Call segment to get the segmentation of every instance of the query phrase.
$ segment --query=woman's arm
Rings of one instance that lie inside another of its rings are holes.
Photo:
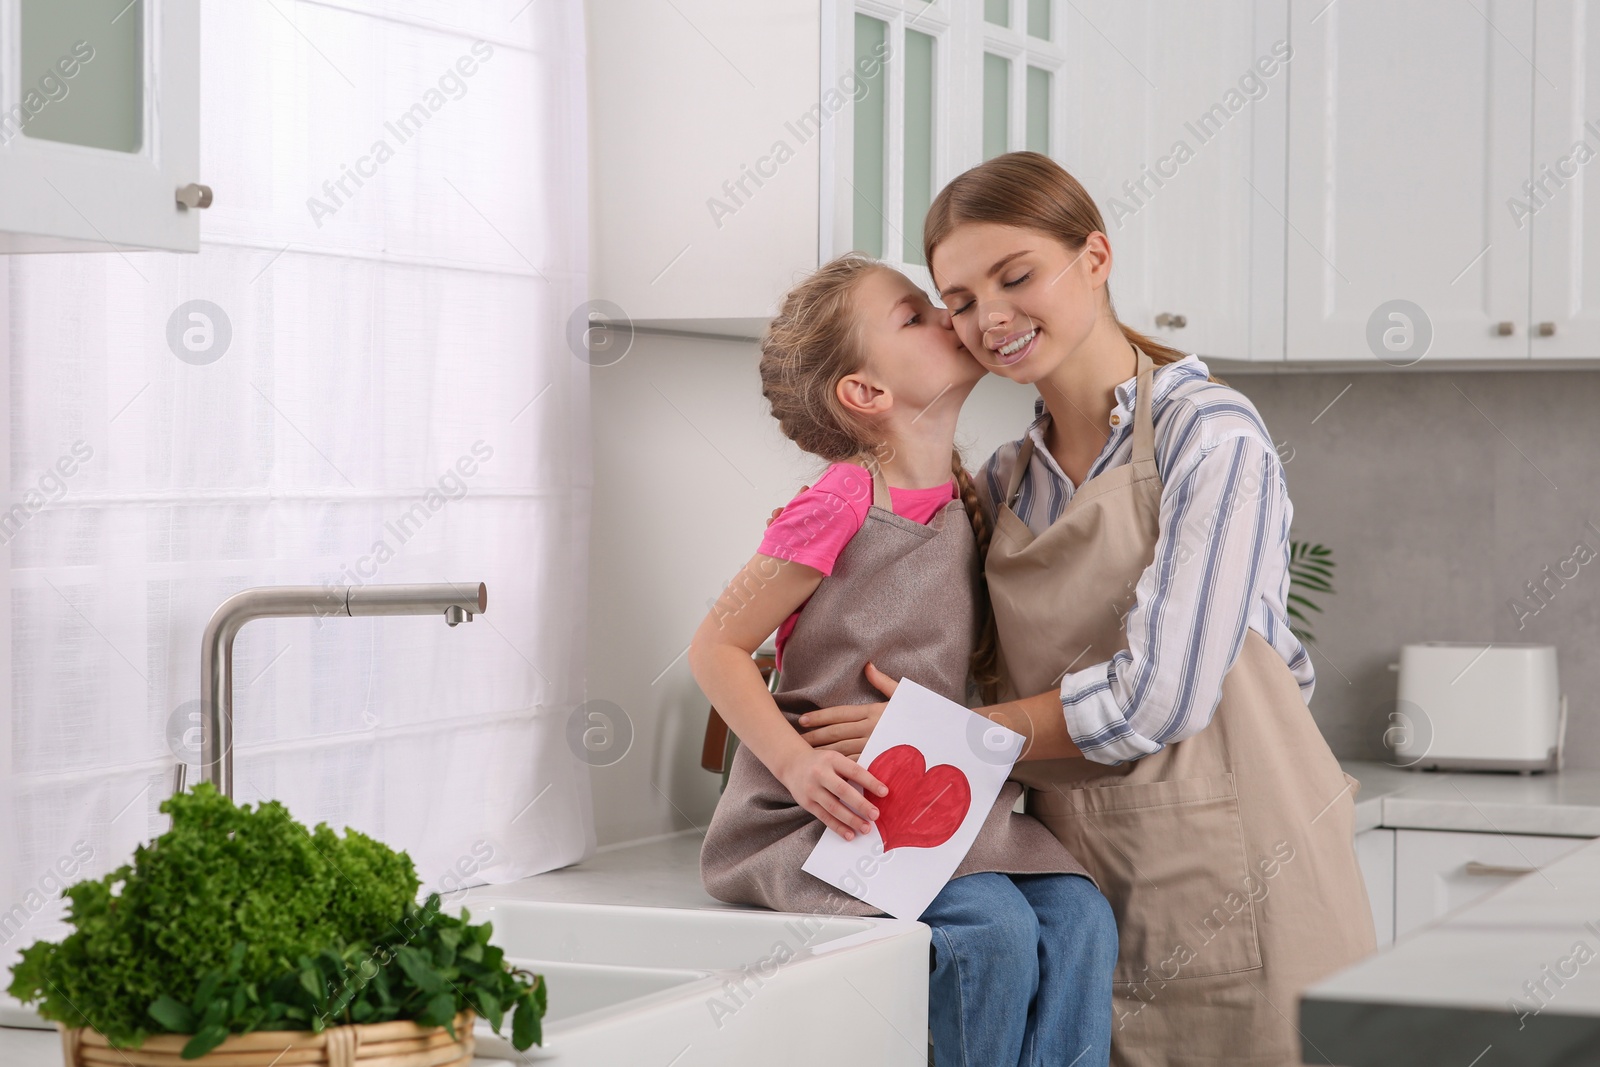
[[[1051,691],[1026,698],[973,709],[974,713],[981,715],[1024,736],[1022,760],[1073,758],[1083,755],[1066,729],[1058,691]],[[804,713],[799,723],[808,730],[802,738],[813,746],[839,752],[852,757],[860,755],[886,706],[885,702],[830,707]],[[892,695],[897,681],[883,674],[874,664],[867,663],[866,674],[872,684],[887,695]]]
[[[752,657],[763,641],[812,595],[824,576],[816,568],[757,553],[728,585],[695,633],[688,652],[689,665],[698,684],[733,732],[791,793],[795,801],[848,840],[870,829],[869,821],[878,818],[878,810],[851,783],[882,797],[888,789],[859,764],[840,753],[812,748],[779,711]]]
[[[1087,758],[1108,765],[1141,758],[1198,732],[1209,723],[1221,694],[1223,679],[1242,647],[1251,610],[1259,596],[1264,561],[1286,553],[1290,513],[1280,462],[1263,433],[1242,433],[1178,458],[1179,474],[1163,488],[1155,557],[1137,581],[1134,604],[1124,620],[1129,646],[1111,658],[1064,676],[1058,696],[1066,729]]]

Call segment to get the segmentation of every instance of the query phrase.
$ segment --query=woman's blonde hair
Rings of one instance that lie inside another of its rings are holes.
[[[830,462],[848,461],[864,455],[874,464],[886,445],[872,423],[845,408],[836,395],[839,380],[864,368],[866,354],[860,338],[860,317],[852,298],[861,281],[872,272],[894,268],[853,251],[828,262],[791,290],[761,337],[759,370],[763,393],[784,434],[806,452]],[[980,563],[987,549],[990,528],[959,450],[952,449],[951,470],[979,546]],[[987,693],[997,680],[994,629],[986,601],[979,605],[981,636],[969,664],[974,680]]]

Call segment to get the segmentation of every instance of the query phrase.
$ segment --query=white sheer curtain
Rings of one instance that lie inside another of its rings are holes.
[[[581,0],[209,1],[202,6],[202,179],[216,190],[200,254],[115,253],[12,258],[0,267],[0,349],[9,365],[9,515],[0,530],[9,559],[8,785],[0,965],[33,940],[61,933],[58,886],[126,863],[135,845],[163,831],[175,753],[193,752],[201,629],[223,598],[250,585],[486,581],[489,611],[454,630],[433,618],[256,621],[235,644],[237,800],[282,799],[303,822],[355,827],[409,852],[427,886],[503,881],[573,862],[594,847],[587,770],[566,742],[569,714],[582,697],[589,509],[588,368],[567,346],[566,321],[585,296],[586,163]]]

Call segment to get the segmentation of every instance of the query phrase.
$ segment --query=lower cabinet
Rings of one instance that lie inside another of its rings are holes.
[[[1378,828],[1357,833],[1355,837],[1355,849],[1368,891],[1377,938],[1377,946],[1381,948],[1393,943],[1395,932],[1395,829]]]
[[[1358,852],[1371,892],[1376,867],[1368,869],[1367,853],[1382,850],[1375,842],[1363,852],[1362,839],[1379,832],[1394,835],[1391,865],[1393,876],[1393,937],[1398,937],[1435,920],[1588,843],[1585,838],[1466,832],[1402,830],[1371,830],[1357,835]],[[1380,929],[1379,944],[1385,943]]]

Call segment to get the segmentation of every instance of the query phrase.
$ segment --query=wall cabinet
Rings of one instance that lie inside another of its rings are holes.
[[[753,5],[721,0],[677,0],[670,4],[641,4],[628,0],[592,0],[586,5],[591,157],[591,291],[601,317],[676,329],[753,336],[759,333],[785,288],[818,262],[820,139],[833,128],[844,98],[822,100],[821,25],[815,0],[773,0]]]
[[[949,5],[900,0],[779,0],[754,5],[708,0],[642,6],[627,0],[589,0],[588,11],[593,260],[594,313],[656,328],[739,336],[758,335],[786,290],[817,264],[853,248],[883,258],[931,289],[921,253],[921,221],[935,192],[958,173],[1001,151],[1030,148],[1058,155],[1067,141],[1066,0],[963,0]]]
[[[1588,73],[1600,73],[1600,28],[1585,0],[1537,0],[1533,46],[1533,146],[1528,189],[1510,193],[1508,207],[1527,219],[1530,235],[1529,346],[1534,359],[1600,359],[1600,277],[1584,268],[1591,260],[1600,266],[1600,199],[1588,195],[1595,183],[1586,181],[1600,157],[1600,86]]]
[[[904,0],[777,0],[754,7],[725,0],[688,0],[647,10],[620,0],[589,0],[596,294],[645,325],[755,335],[797,276],[850,247],[888,259],[926,287],[920,220],[937,189],[963,170],[1005,149],[1043,149],[1076,174],[1099,204],[1114,253],[1111,295],[1128,324],[1212,360],[1383,369],[1417,365],[1531,366],[1600,359],[1600,271],[1585,270],[1591,252],[1600,259],[1600,204],[1591,205],[1586,175],[1600,151],[1600,25],[1583,0],[1496,0],[1457,8],[1363,0],[1232,0],[1190,7],[1151,0],[969,0],[951,4]]]
[[[1253,164],[1258,155],[1279,151],[1290,62],[1283,5],[1235,2],[1179,6],[1159,0],[1075,4],[1068,22],[1071,83],[1068,146],[1059,157],[1099,205],[1114,257],[1110,288],[1120,320],[1185,351],[1236,359],[1281,337],[1281,315],[1253,318],[1250,297],[1253,261],[1272,252],[1255,246],[1258,231],[1282,228],[1273,203],[1261,195]]]
[[[1426,352],[1437,359],[1527,358],[1529,227],[1515,220],[1504,204],[1528,176],[1533,93],[1533,14],[1531,1],[1493,4],[1492,12],[1358,0],[1321,11],[1313,4],[1291,4],[1294,49],[1289,110],[1286,243],[1287,353],[1292,360],[1376,359],[1407,366]]]
[[[1430,362],[1600,359],[1600,290],[1584,267],[1600,239],[1583,171],[1600,152],[1600,94],[1587,74],[1600,60],[1600,49],[1583,0],[1497,0],[1480,9],[1354,1],[1335,5],[1291,4],[1292,63],[1286,183],[1286,356],[1290,361],[1361,360],[1406,367],[1426,355]]]
[[[855,73],[865,81],[856,99],[841,111],[823,146],[822,261],[853,249],[891,262],[930,292],[934,289],[922,252],[923,219],[936,191],[960,172],[1003,152],[1028,149],[1060,157],[1067,140],[1068,108],[1064,106],[1078,80],[1066,81],[1071,24],[1060,21],[1071,9],[1055,0],[989,0],[940,5],[914,0],[859,0],[825,4],[824,68],[828,84]]]
[[[198,251],[198,210],[210,204],[210,191],[199,184],[199,0],[0,0],[0,252],[91,251],[134,248]]]
[[[1586,838],[1437,831],[1396,830],[1394,858],[1394,935],[1401,936],[1542,867],[1588,843]]]

